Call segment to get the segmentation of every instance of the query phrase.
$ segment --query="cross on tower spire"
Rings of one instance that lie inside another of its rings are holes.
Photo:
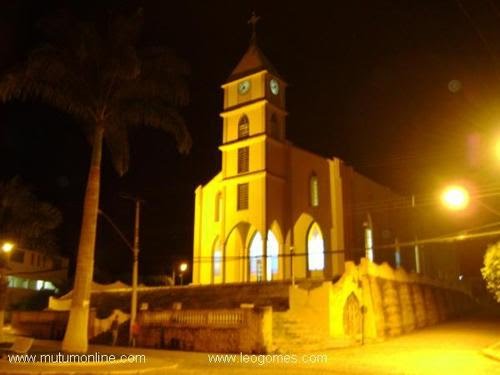
[[[251,25],[252,29],[251,42],[255,42],[256,40],[256,25],[259,20],[260,20],[260,16],[255,15],[255,11],[253,11],[251,16],[247,23]]]

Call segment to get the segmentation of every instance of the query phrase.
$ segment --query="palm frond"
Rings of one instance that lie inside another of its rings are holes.
[[[168,48],[152,47],[142,50],[136,48],[143,20],[142,9],[128,16],[112,15],[109,20],[109,27],[103,31],[90,22],[80,22],[62,11],[40,22],[40,26],[50,42],[34,50],[25,64],[14,70],[0,80],[0,102],[15,99],[37,98],[73,116],[84,123],[84,129],[89,140],[97,124],[105,127],[105,141],[111,152],[115,168],[121,176],[127,171],[129,156],[127,132],[130,125],[148,125],[164,130],[175,137],[179,151],[188,152],[191,146],[191,137],[177,108],[186,105],[189,101],[187,78],[189,71],[187,64]]]
[[[136,100],[132,102],[128,102],[122,107],[121,116],[123,121],[133,126],[142,125],[148,126],[162,130],[174,136],[177,146],[179,152],[185,154],[189,153],[192,145],[192,140],[184,120],[176,108],[158,100],[156,101]]]
[[[29,98],[38,98],[59,109],[89,121],[94,116],[91,112],[92,98],[89,92],[90,88],[78,72],[78,68],[69,58],[52,46],[46,45],[33,51],[26,63],[7,74],[0,82],[0,100],[5,101],[13,99],[25,100]]]

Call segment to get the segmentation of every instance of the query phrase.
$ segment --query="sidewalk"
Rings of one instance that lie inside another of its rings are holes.
[[[115,347],[99,345],[89,345],[88,354],[77,358],[80,362],[73,360],[69,363],[67,358],[60,354],[61,341],[35,340],[29,355],[36,357],[23,357],[25,361],[30,361],[34,358],[38,360],[34,363],[14,363],[20,357],[0,359],[0,374],[49,374],[53,375],[76,374],[125,374],[129,375],[138,374],[164,374],[177,368],[177,364],[166,358],[161,350],[124,347]],[[112,361],[103,361],[103,359],[112,358],[111,354],[116,359]],[[40,355],[45,355],[42,363]]]

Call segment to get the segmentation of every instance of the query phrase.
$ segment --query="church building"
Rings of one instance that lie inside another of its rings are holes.
[[[295,146],[286,139],[287,116],[286,99],[287,84],[258,47],[254,32],[248,49],[223,85],[222,138],[220,146],[222,161],[221,171],[208,183],[196,188],[193,258],[193,284],[245,283],[281,280],[334,279],[343,273],[345,260],[357,260],[365,254],[366,241],[374,241],[371,232],[371,219],[367,221],[367,212],[354,208],[371,201],[387,201],[398,197],[388,189],[359,174],[336,157],[327,158]],[[376,221],[380,228],[390,226],[390,218],[383,216]]]

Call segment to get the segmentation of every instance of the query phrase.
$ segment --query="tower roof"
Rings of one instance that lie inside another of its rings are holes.
[[[275,68],[257,45],[255,36],[253,36],[251,40],[250,45],[248,49],[232,72],[228,79],[228,82],[238,79],[244,76],[266,70],[271,73],[279,77],[279,76]]]

